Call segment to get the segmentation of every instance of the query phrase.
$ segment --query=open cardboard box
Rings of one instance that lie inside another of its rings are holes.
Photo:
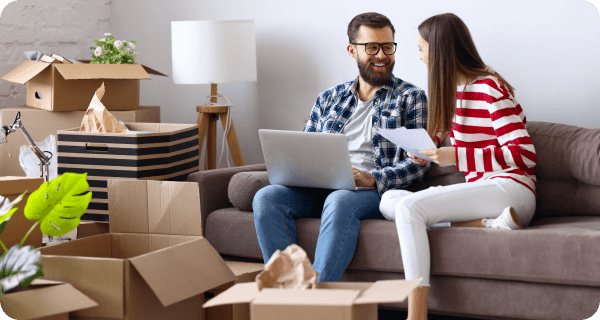
[[[25,287],[16,288],[4,294],[0,299],[0,304],[5,314],[11,318],[21,320],[28,320],[32,319],[45,320],[69,320],[69,312],[71,312],[96,306],[99,305],[69,284],[62,282],[37,278],[29,286]]]
[[[152,319],[203,319],[204,292],[235,280],[235,276],[216,251],[201,234],[201,220],[198,183],[189,182],[112,179],[108,181],[109,216],[110,233],[102,234],[41,248],[45,278],[67,282],[98,303],[97,307],[74,312],[71,318]]]
[[[281,319],[292,320],[308,319],[315,320],[368,320],[377,319],[378,315],[377,304],[382,303],[402,302],[414,288],[418,286],[422,278],[413,280],[392,280],[378,281],[374,283],[344,282],[325,282],[317,283],[317,288],[304,290],[265,288],[259,292],[256,282],[243,283],[237,284],[204,304],[205,308],[224,305],[250,303],[250,320],[277,320]]]
[[[256,277],[264,268],[264,263],[258,263],[234,261],[226,261],[227,266],[232,270],[236,278],[234,282],[228,283],[208,291],[211,294],[218,295],[236,284],[241,283],[254,282]],[[240,320],[249,319],[249,304],[224,305],[210,308],[205,310],[205,320]]]
[[[109,111],[118,110],[134,110],[139,107],[140,85],[140,79],[151,79],[149,74],[167,76],[141,64],[89,64],[89,60],[81,60],[82,64],[61,63],[58,59],[50,62],[27,60],[21,64],[0,79],[22,84],[27,83],[26,104],[31,107],[53,111],[86,111],[97,89],[104,83],[107,91],[101,101]]]
[[[36,222],[35,220],[28,220],[24,214],[24,209],[30,194],[38,189],[44,182],[44,178],[34,178],[8,176],[6,177],[0,177],[0,194],[12,201],[27,190],[27,193],[19,203],[14,206],[18,208],[13,215],[0,236],[0,240],[9,248],[16,244],[20,243],[27,233]],[[36,248],[42,247],[42,235],[39,224],[30,234],[23,245],[30,245]]]

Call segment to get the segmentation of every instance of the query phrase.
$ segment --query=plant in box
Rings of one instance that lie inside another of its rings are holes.
[[[4,251],[0,256],[0,296],[5,292],[14,288],[20,284],[24,287],[29,285],[35,279],[44,275],[42,265],[36,264],[42,258],[40,253],[34,246],[23,246],[24,241],[39,223],[42,233],[52,236],[59,237],[73,230],[79,225],[81,217],[85,211],[91,199],[91,192],[84,193],[90,188],[86,178],[86,174],[66,173],[61,176],[43,184],[30,195],[24,210],[25,217],[30,220],[37,220],[20,243],[8,249],[1,240],[0,244]],[[17,208],[12,208],[20,202],[26,191],[11,203],[0,195],[0,202],[5,201],[0,208],[0,235],[4,230]]]
[[[117,40],[109,33],[105,33],[106,38],[102,38],[93,42],[98,46],[89,48],[95,51],[94,52],[93,57],[89,64],[135,64],[135,58],[138,54],[133,51],[136,41]]]

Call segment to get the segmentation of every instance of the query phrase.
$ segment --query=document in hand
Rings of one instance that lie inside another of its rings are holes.
[[[381,128],[377,128],[379,134],[398,146],[417,157],[430,161],[433,161],[428,157],[419,153],[420,150],[433,149],[437,149],[436,145],[435,145],[425,129],[421,128],[415,129],[406,129],[404,126],[399,129],[395,129],[393,130]]]

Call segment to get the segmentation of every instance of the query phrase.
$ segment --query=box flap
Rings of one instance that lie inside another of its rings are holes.
[[[308,289],[304,290],[296,289],[276,289],[266,288],[261,290],[252,303],[254,304],[273,305],[298,305],[321,306],[352,306],[360,293],[360,290],[330,289],[325,290],[315,289]]]
[[[31,285],[27,287],[28,290],[12,293],[5,294],[0,300],[2,308],[9,317],[21,320],[35,319],[97,306],[98,304],[76,289],[71,285],[66,283],[48,286],[48,282],[38,284],[46,287],[37,288],[34,280]]]
[[[197,182],[167,181],[147,181],[148,207],[148,211],[149,233],[156,234],[202,236],[202,227],[200,209],[199,187]]]
[[[166,307],[172,304],[200,294],[225,283],[235,281],[235,276],[217,252],[204,237],[200,239],[191,241],[129,259],[133,265],[148,284],[162,304]]]
[[[108,209],[110,217],[110,233],[142,233],[175,235],[202,236],[199,193],[198,184],[193,182],[115,179],[107,179],[108,197]]]
[[[205,308],[216,306],[232,304],[247,303],[251,302],[259,293],[258,287],[256,282],[250,282],[244,283],[236,284],[218,295],[212,298],[202,306]]]
[[[55,67],[65,80],[90,79],[151,79],[148,74],[141,65],[135,64],[56,64]]]
[[[227,266],[230,268],[236,277],[236,283],[245,282],[254,282],[256,275],[264,269],[264,263],[255,263],[235,261],[226,261]]]
[[[146,66],[142,65],[142,66],[147,73],[157,75],[168,77],[168,76],[162,73],[150,68]]]
[[[38,189],[44,182],[44,178],[24,177],[6,176],[4,177],[0,177],[0,195],[4,196],[15,195],[19,195],[26,191],[29,193],[31,193]]]
[[[155,70],[148,67],[144,65],[140,64],[138,65],[141,65],[147,73],[151,74],[164,76],[168,77],[168,76]],[[78,60],[78,61],[83,63],[88,64],[92,61],[90,60]]]
[[[52,64],[48,63],[30,60],[25,60],[22,64],[18,66],[7,74],[2,77],[1,79],[22,84],[24,84],[30,80]]]
[[[107,179],[109,223],[109,231],[112,233],[142,233],[147,234],[149,229],[148,224],[148,192],[147,181],[143,180],[115,179]]]
[[[422,280],[422,278],[408,281],[404,280],[393,280],[377,281],[370,287],[361,293],[354,303],[358,304],[387,303],[398,302],[402,302],[418,285]]]

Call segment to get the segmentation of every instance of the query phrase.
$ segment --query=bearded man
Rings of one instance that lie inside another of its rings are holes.
[[[296,224],[294,219],[305,217],[321,217],[320,233],[317,242],[313,267],[318,273],[317,281],[339,281],[355,252],[361,219],[384,219],[379,209],[380,197],[387,189],[406,189],[423,179],[430,166],[429,162],[425,165],[419,165],[413,162],[405,151],[378,134],[376,128],[396,129],[404,126],[408,129],[425,128],[427,121],[427,99],[423,90],[407,82],[395,77],[392,73],[395,62],[394,56],[397,44],[393,41],[395,30],[389,19],[381,14],[371,12],[361,14],[352,19],[348,27],[349,42],[347,49],[350,56],[357,61],[359,76],[354,80],[323,91],[317,98],[305,127],[304,132],[317,132],[346,135],[356,186],[376,188],[369,190],[353,191],[271,185],[259,190],[253,199],[253,207],[256,230],[265,264],[276,250],[284,250],[288,245],[297,243]],[[319,154],[314,154],[315,161],[319,161]]]

